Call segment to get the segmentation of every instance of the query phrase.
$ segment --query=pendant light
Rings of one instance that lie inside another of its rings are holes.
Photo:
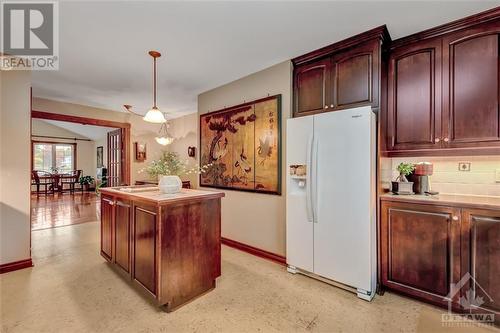
[[[155,137],[156,142],[161,145],[165,146],[170,144],[172,143],[174,139],[170,134],[168,131],[169,123],[167,122],[163,123],[162,124],[159,131],[159,136]]]
[[[156,104],[157,90],[157,76],[156,59],[162,55],[156,51],[149,51],[149,55],[153,57],[153,72],[154,70],[153,79],[153,100],[154,104],[152,108],[146,114],[143,118],[144,121],[154,123],[165,123],[166,120],[162,112],[158,109]]]
[[[143,120],[147,122],[154,123],[159,123],[164,124],[166,121],[164,114],[159,110],[156,103],[157,95],[157,74],[156,59],[162,55],[157,51],[148,51],[149,55],[153,58],[153,107],[144,115]],[[132,106],[128,105],[123,105],[127,111],[136,115],[140,115],[131,110]]]

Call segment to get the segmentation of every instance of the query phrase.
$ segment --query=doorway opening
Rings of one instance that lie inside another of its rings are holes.
[[[130,124],[98,119],[58,114],[32,110],[31,138],[32,142],[31,175],[32,182],[31,193],[31,222],[32,230],[38,230],[96,221],[100,218],[100,206],[97,193],[102,186],[117,186],[130,184]]]

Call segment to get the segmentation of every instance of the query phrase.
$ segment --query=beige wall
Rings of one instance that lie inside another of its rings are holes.
[[[282,176],[282,196],[275,195],[261,194],[227,190],[223,192],[227,195],[222,201],[222,236],[249,245],[281,255],[285,255],[286,246],[285,241],[286,234],[285,209],[285,163],[282,163],[283,167]],[[291,111],[291,63],[287,61],[214,89],[198,95],[198,114],[201,114],[250,101],[272,95],[282,94],[282,161],[286,161],[285,155],[286,131],[286,119],[290,117]],[[198,119],[191,120],[198,126]],[[198,146],[196,134],[196,146]]]
[[[30,97],[31,73],[27,71],[0,71],[0,97],[1,102],[0,111],[0,229],[0,264],[3,264],[30,258],[30,146]]]
[[[398,164],[402,162],[411,163],[423,162],[424,161],[433,163],[433,174],[431,177],[431,183],[432,189],[441,193],[450,194],[493,196],[500,196],[500,182],[496,182],[495,177],[496,170],[500,170],[500,156],[471,156],[467,157],[419,157],[397,158],[383,158],[381,161],[381,175],[384,188],[389,189],[391,180],[395,180],[398,175],[396,168]],[[465,162],[470,163],[470,171],[459,171],[458,166],[458,162]]]
[[[89,175],[95,178],[96,172],[96,158],[95,141],[77,141],[69,139],[64,139],[42,138],[33,137],[33,140],[40,141],[58,142],[65,143],[76,143],[76,169],[80,169],[83,171],[83,175]],[[32,119],[32,135],[34,136],[38,135],[47,136],[72,137],[75,138],[88,139],[81,135],[51,124],[39,119]]]

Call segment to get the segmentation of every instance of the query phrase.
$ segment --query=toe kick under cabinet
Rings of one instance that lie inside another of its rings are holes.
[[[141,290],[154,299],[156,303],[169,312],[214,288],[216,278],[221,275],[221,247],[220,243],[221,199],[223,193],[183,189],[180,195],[167,195],[156,192],[125,193],[116,189],[108,188],[102,190],[101,201],[101,255],[115,268]]]
[[[381,283],[382,287],[444,307],[448,307],[450,299],[453,311],[462,312],[496,313],[496,323],[499,324],[500,310],[500,199],[486,198],[466,198],[441,195],[435,199],[413,196],[395,196],[387,194],[381,197],[380,254]],[[461,288],[452,289],[451,284],[457,284]]]

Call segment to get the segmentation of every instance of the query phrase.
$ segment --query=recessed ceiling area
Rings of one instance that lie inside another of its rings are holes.
[[[174,117],[196,112],[198,94],[283,61],[386,23],[391,36],[395,39],[498,6],[498,2],[478,1],[398,1],[370,1],[312,2],[308,1],[252,2],[115,2],[61,1],[59,5],[60,29],[59,71],[38,71],[33,73],[33,96],[92,106],[123,112],[122,104],[132,104],[135,111],[144,114],[152,105],[152,62],[147,50],[159,50],[163,55],[158,60],[158,107]]]

